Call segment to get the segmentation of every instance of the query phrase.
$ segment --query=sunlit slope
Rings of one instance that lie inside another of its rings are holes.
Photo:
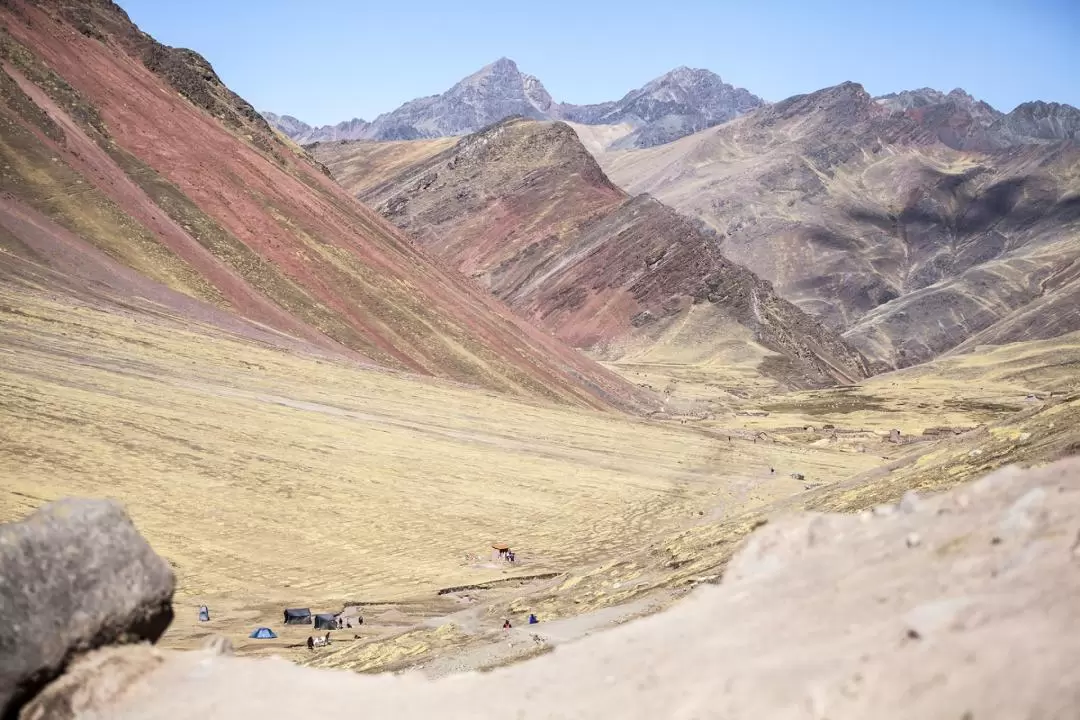
[[[114,261],[172,289],[342,355],[362,356],[380,365],[453,379],[516,394],[599,406],[628,400],[628,391],[614,377],[511,314],[505,306],[435,265],[388,223],[344,193],[309,157],[282,142],[247,104],[224,87],[207,62],[193,52],[164,47],[134,27],[120,8],[106,1],[10,3],[0,9],[0,106],[4,247],[8,254],[60,269],[74,242],[84,242]]]
[[[448,137],[432,139],[403,141],[346,141],[317,143],[307,147],[310,153],[325,162],[336,180],[356,196],[360,197],[407,168],[427,160],[457,143],[459,138]]]

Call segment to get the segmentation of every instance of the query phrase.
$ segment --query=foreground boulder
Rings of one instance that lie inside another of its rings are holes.
[[[63,670],[75,654],[102,646],[158,639],[171,622],[174,577],[168,563],[154,553],[118,503],[98,500],[62,500],[43,507],[23,521],[0,526],[0,717],[10,717],[17,707]]]
[[[235,658],[213,652],[167,652],[147,646],[101,650],[80,660],[65,678],[49,687],[25,710],[26,720],[105,717],[117,720],[352,718],[699,718],[794,720],[937,718],[960,720],[1023,718],[1075,720],[1080,703],[1080,469],[1080,458],[1036,470],[1007,469],[943,495],[927,498],[907,496],[902,503],[859,515],[802,515],[770,523],[753,535],[732,561],[720,586],[702,588],[669,610],[559,647],[539,658],[493,671],[431,680],[418,674],[367,676],[294,666],[286,661]]]

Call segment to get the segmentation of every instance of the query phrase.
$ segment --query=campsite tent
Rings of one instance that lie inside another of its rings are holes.
[[[200,605],[198,619],[201,622],[205,622],[210,620],[209,608],[205,605],[201,606]]]
[[[250,638],[261,639],[276,639],[277,635],[270,629],[266,627],[259,627],[249,635]]]
[[[314,629],[337,629],[337,618],[335,614],[331,613],[322,613],[314,616]]]
[[[284,624],[311,624],[312,620],[310,609],[305,608],[284,609]]]

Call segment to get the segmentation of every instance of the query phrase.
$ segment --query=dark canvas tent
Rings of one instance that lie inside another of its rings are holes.
[[[198,619],[201,622],[209,621],[210,619],[209,608],[205,605],[201,606],[200,605]]]
[[[312,620],[310,609],[305,608],[284,609],[284,624],[311,624]]]
[[[314,629],[337,629],[337,619],[335,614],[331,613],[323,613],[314,615]]]
[[[253,631],[249,636],[250,638],[261,639],[276,639],[277,635],[270,629],[265,627],[260,627]]]

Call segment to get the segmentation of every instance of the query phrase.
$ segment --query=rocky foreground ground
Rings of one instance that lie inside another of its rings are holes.
[[[166,563],[152,554],[114,504],[68,500],[48,506],[25,521],[0,527],[0,681],[4,717],[44,718],[201,718],[390,717],[861,718],[1075,718],[1080,704],[1080,571],[1080,458],[1033,470],[1009,468],[937,497],[914,497],[858,515],[807,514],[768,524],[753,534],[729,565],[719,586],[705,588],[670,610],[564,646],[530,661],[490,672],[430,680],[415,674],[370,676],[302,668],[281,660],[233,658],[225,642],[198,652],[171,652],[128,641],[156,638],[169,614],[161,605],[171,583]],[[56,623],[58,609],[73,621]]]

